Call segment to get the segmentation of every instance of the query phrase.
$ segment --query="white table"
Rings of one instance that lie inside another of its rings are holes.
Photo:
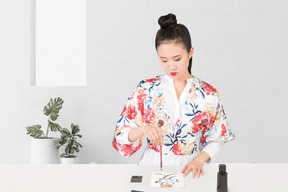
[[[107,191],[116,192],[129,192],[133,189],[148,192],[160,191],[163,192],[169,191],[182,192],[186,191],[195,192],[211,192],[216,191],[218,166],[220,165],[213,163],[204,167],[205,173],[203,177],[192,179],[191,172],[185,179],[185,188],[177,188],[173,189],[161,188],[150,188],[150,177],[151,173],[160,171],[158,167],[149,167],[126,164],[89,164],[67,165],[6,165],[4,164],[0,165],[0,191],[3,192],[32,192],[36,191],[45,192],[59,191],[64,192],[89,192],[103,192]],[[288,191],[287,182],[288,184],[288,163],[281,163],[277,164],[269,163],[262,164],[258,163],[227,163],[228,181],[229,192],[281,192]],[[142,183],[130,183],[130,179],[132,175],[143,175]],[[176,166],[174,167],[164,167],[162,172],[180,172],[182,167]]]

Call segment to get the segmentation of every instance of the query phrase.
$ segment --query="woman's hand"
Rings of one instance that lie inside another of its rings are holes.
[[[202,166],[202,162],[199,160],[195,158],[191,162],[186,165],[185,166],[181,172],[182,173],[183,173],[184,178],[191,170],[193,171],[192,176],[194,179],[196,175],[196,173],[199,179],[201,173],[201,176],[205,175],[204,174],[204,170]]]
[[[193,171],[192,176],[194,179],[197,173],[198,178],[200,177],[200,173],[202,177],[204,174],[204,170],[202,166],[205,162],[210,161],[211,159],[208,153],[204,151],[202,151],[199,155],[194,158],[191,162],[186,165],[185,166],[181,172],[182,173],[184,173],[184,178],[191,170]]]
[[[162,146],[163,144],[163,138],[161,130],[159,127],[148,126],[144,126],[143,125],[142,130],[145,135],[150,141],[152,143],[156,143],[158,145]]]

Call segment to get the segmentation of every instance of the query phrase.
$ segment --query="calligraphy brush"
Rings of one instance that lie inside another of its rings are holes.
[[[162,172],[162,146],[160,143],[160,166]],[[158,123],[158,127],[160,128],[164,125],[164,121],[163,120],[159,120]]]

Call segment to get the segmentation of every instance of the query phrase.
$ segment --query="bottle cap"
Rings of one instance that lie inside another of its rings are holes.
[[[219,167],[219,172],[226,172],[226,165],[224,164],[220,164]]]

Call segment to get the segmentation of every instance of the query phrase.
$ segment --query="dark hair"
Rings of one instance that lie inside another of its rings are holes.
[[[157,51],[157,48],[163,41],[176,40],[176,42],[183,43],[183,44],[186,48],[188,53],[190,52],[192,45],[190,34],[188,30],[184,25],[179,23],[177,25],[177,20],[175,15],[171,13],[169,13],[169,14],[161,16],[158,20],[158,24],[159,24],[161,28],[158,31],[156,35],[155,42],[155,47]],[[188,70],[191,75],[192,73],[191,74],[192,63],[192,56],[189,62]]]

